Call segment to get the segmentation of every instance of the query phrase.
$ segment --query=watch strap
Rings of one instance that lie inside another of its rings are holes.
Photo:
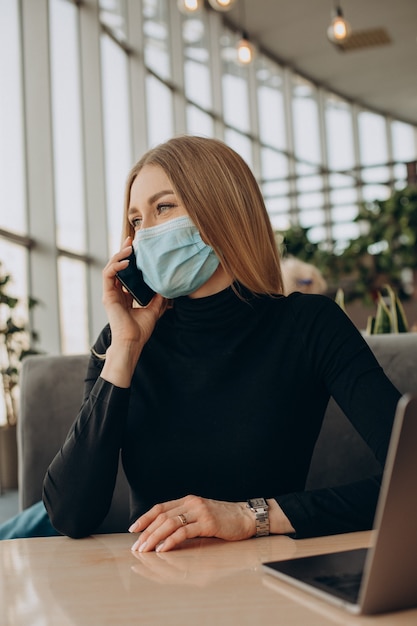
[[[253,499],[249,499],[247,503],[247,507],[251,509],[255,514],[256,530],[256,537],[266,536],[270,534],[269,510],[269,506],[264,498],[255,498]]]

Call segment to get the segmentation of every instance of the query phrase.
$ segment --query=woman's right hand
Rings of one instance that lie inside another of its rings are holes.
[[[124,242],[122,249],[111,258],[103,270],[103,304],[105,308],[110,326],[112,339],[106,355],[106,360],[101,375],[105,379],[114,384],[121,387],[128,387],[141,351],[153,332],[157,321],[164,311],[166,306],[166,301],[159,293],[155,296],[146,308],[132,306],[133,302],[132,296],[124,290],[115,273],[126,268],[128,264],[127,258],[131,253],[132,241],[129,236]]]

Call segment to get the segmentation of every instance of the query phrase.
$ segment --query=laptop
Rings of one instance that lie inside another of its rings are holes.
[[[373,614],[405,609],[417,606],[417,395],[406,394],[400,400],[397,407],[376,513],[374,522],[375,536],[372,547],[327,554],[263,563],[263,571],[297,587],[345,608],[354,614]]]

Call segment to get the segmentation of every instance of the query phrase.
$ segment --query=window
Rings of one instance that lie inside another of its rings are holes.
[[[131,151],[130,120],[130,112],[128,98],[129,93],[127,63],[126,54],[108,35],[103,34],[101,39],[104,131],[107,210],[109,249],[109,253],[113,254],[120,246],[122,227],[124,190],[127,174],[133,164]],[[103,207],[103,219],[106,219],[105,207]]]
[[[174,134],[172,114],[173,110],[172,92],[168,86],[152,75],[148,75],[146,81],[147,112],[148,120],[148,145],[152,147],[168,139]]]
[[[222,70],[222,91],[224,123],[236,130],[246,133],[250,133],[249,101],[248,82],[248,68],[238,65],[235,61],[235,52],[236,36],[225,30],[220,43],[221,48]]]
[[[143,0],[143,17],[144,39],[144,51],[145,65],[163,79],[171,79],[170,49],[168,7],[167,0]]]
[[[26,222],[25,207],[26,203],[25,190],[24,143],[22,122],[23,116],[22,106],[23,100],[21,81],[21,65],[19,44],[20,38],[18,16],[18,4],[16,0],[1,0],[0,5],[0,82],[1,86],[0,113],[0,227],[21,234],[26,233]]]
[[[183,17],[182,28],[182,35],[184,43],[184,52],[185,56],[184,65],[184,74],[185,94],[188,100],[208,110],[212,108],[211,76],[210,69],[210,55],[208,41],[208,35],[207,14],[204,12],[197,17]]]
[[[323,182],[320,172],[321,158],[321,147],[319,131],[319,121],[316,89],[311,83],[294,74],[292,82],[292,98],[294,137],[296,181],[297,194],[297,208],[299,212],[300,225],[307,228],[324,224],[326,218],[324,209]],[[324,230],[321,226],[316,232],[316,240],[325,240]],[[314,236],[312,230],[309,235]]]
[[[88,352],[89,348],[88,327],[87,311],[86,268],[83,262],[61,256],[58,261],[59,292],[62,345],[62,350],[64,354],[80,354]]]
[[[358,193],[357,178],[358,173],[355,167],[352,110],[350,104],[331,94],[327,94],[325,102],[325,114],[329,175],[328,180],[330,188],[329,196],[331,207],[331,217],[333,225],[332,234],[334,240],[341,240],[341,247],[345,247],[350,239],[355,238],[359,235],[359,225],[352,223],[358,212]]]
[[[57,241],[59,247],[79,253],[85,252],[85,213],[84,198],[82,132],[81,114],[80,107],[81,103],[78,48],[77,8],[64,0],[51,0],[50,5],[51,78],[53,131],[55,206]]]
[[[397,121],[391,122],[391,127],[393,150],[393,157],[394,161],[399,162],[394,164],[394,176],[397,181],[395,186],[400,189],[406,186],[407,182],[407,171],[405,163],[415,161],[417,160],[416,139],[416,130],[411,125]]]
[[[367,111],[360,111],[358,119],[361,160],[362,164],[363,197],[365,201],[371,201],[377,199],[385,200],[390,194],[390,171],[387,165],[388,161],[388,154],[386,124],[386,120],[380,115]]]

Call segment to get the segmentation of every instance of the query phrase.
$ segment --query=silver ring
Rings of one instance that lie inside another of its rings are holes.
[[[187,525],[187,519],[185,515],[183,514],[182,514],[177,515],[177,516],[183,526]]]

